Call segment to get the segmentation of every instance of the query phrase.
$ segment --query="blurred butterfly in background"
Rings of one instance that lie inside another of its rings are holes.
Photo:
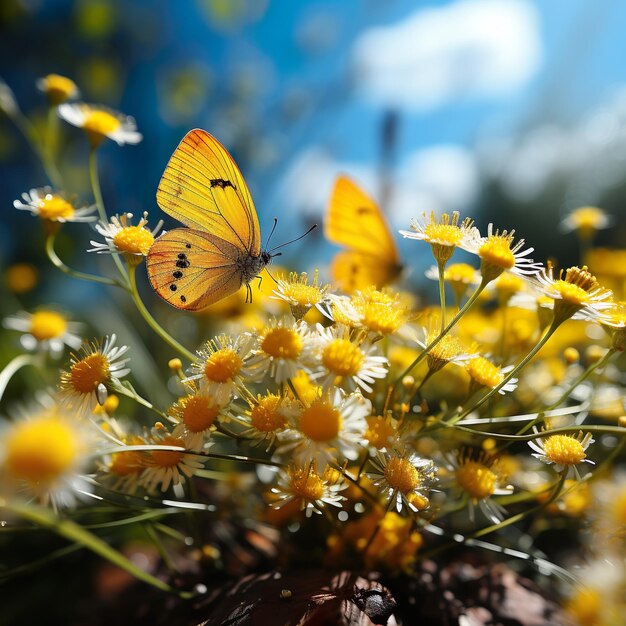
[[[195,129],[187,134],[173,153],[161,179],[157,193],[157,202],[161,209],[187,226],[166,232],[155,241],[147,256],[147,269],[150,282],[157,294],[177,308],[193,311],[201,310],[235,292],[245,283],[248,290],[246,301],[251,300],[250,282],[271,262],[272,257],[280,255],[261,249],[261,236],[258,218],[249,190],[236,164],[225,148],[205,130]]]
[[[400,275],[402,268],[395,243],[380,207],[358,186],[346,176],[340,176],[336,181],[325,218],[324,227],[325,236],[330,241],[348,249],[337,254],[334,259],[331,268],[332,279],[340,288],[348,293],[373,285],[378,289],[392,282]]]

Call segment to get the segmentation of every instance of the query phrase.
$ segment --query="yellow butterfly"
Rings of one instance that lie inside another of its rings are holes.
[[[328,240],[348,249],[335,255],[331,269],[333,279],[340,288],[349,293],[372,285],[379,289],[392,282],[398,277],[402,270],[398,253],[390,231],[380,208],[365,192],[346,176],[340,176],[334,186],[324,224],[324,232]]]
[[[200,310],[235,292],[245,283],[251,296],[249,283],[271,260],[273,255],[266,250],[261,251],[261,236],[258,218],[249,190],[236,164],[225,148],[205,130],[195,129],[187,134],[173,153],[161,179],[156,198],[161,209],[187,226],[168,231],[154,242],[147,257],[148,276],[155,292],[173,306],[187,310]]]

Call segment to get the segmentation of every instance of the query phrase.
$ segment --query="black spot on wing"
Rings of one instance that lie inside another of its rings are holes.
[[[236,188],[230,180],[220,178],[215,179],[210,179],[210,188],[218,187],[225,190],[226,187],[230,187],[236,190]]]

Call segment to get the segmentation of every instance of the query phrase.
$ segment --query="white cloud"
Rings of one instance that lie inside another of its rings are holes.
[[[393,178],[393,190],[389,212],[390,220],[394,228],[406,228],[411,218],[419,216],[424,211],[441,212],[467,208],[474,202],[478,188],[478,171],[473,154],[464,147],[456,145],[438,145],[418,150],[408,155],[400,164]],[[298,155],[280,183],[278,193],[292,211],[314,220],[320,220],[325,212],[336,177],[341,174],[348,174],[374,198],[378,197],[379,181],[375,168],[354,163],[336,161],[327,151],[316,147],[304,151]]]
[[[420,110],[430,110],[460,97],[497,97],[508,93],[524,85],[535,73],[541,61],[541,46],[537,12],[527,0],[461,0],[447,6],[418,10],[403,21],[390,26],[373,28],[365,32],[356,40],[352,52],[352,64],[357,87],[369,100],[386,107]]]

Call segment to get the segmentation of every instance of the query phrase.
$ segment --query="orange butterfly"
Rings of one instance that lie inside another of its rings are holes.
[[[395,280],[403,270],[394,241],[380,208],[368,195],[346,176],[340,176],[334,186],[324,224],[325,235],[329,241],[348,248],[335,256],[331,269],[333,279],[341,289],[349,293],[373,285],[379,289]]]
[[[272,256],[267,250],[261,251],[261,236],[258,218],[249,190],[236,164],[228,152],[213,136],[201,129],[194,129],[187,134],[173,153],[161,179],[156,198],[161,209],[187,226],[169,231],[157,239],[152,246],[147,257],[147,268],[150,281],[156,293],[173,306],[187,310],[200,310],[235,292],[245,283],[251,297],[250,281],[271,262]]]

